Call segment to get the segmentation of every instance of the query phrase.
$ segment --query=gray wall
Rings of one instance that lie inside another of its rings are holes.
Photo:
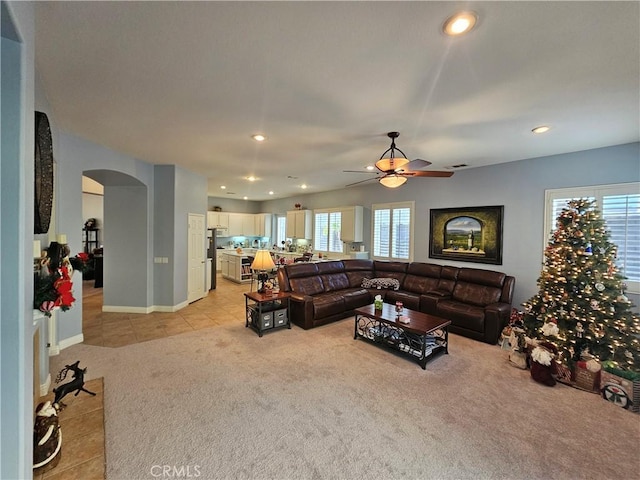
[[[175,194],[174,239],[175,251],[174,255],[175,265],[181,267],[174,269],[174,306],[188,299],[188,267],[189,263],[188,252],[188,213],[200,214],[204,215],[206,223],[207,199],[207,179],[179,167],[175,167]],[[205,238],[205,253],[206,251],[206,236]]]
[[[116,186],[104,185],[104,211],[105,221],[111,226],[104,234],[103,287],[104,296],[103,301],[104,306],[127,307],[137,307],[145,309],[152,303],[152,296],[148,289],[148,277],[150,273],[147,268],[149,255],[148,210],[147,206],[149,202],[147,196],[148,189],[145,185],[129,186]]]
[[[1,38],[0,42],[1,72],[1,104],[0,119],[2,126],[0,137],[1,145],[0,178],[0,249],[3,259],[0,265],[0,300],[2,307],[0,326],[0,422],[2,426],[0,433],[0,478],[30,478],[32,473],[33,341],[33,312],[32,308],[33,290],[32,266],[33,224],[34,80],[34,12],[32,3],[0,2]]]
[[[175,167],[167,165],[159,165],[154,167],[154,174],[156,186],[154,194],[155,211],[153,229],[155,238],[154,247],[154,257],[169,257],[169,263],[154,264],[154,296],[158,305],[174,305],[175,300],[174,289],[174,270],[175,260],[174,239],[175,231],[174,227],[175,209],[173,200],[175,196]]]
[[[518,161],[480,168],[457,171],[451,178],[411,179],[399,189],[387,189],[374,182],[370,185],[264,202],[255,208],[280,214],[291,209],[298,202],[308,209],[349,205],[361,205],[365,207],[365,245],[370,246],[370,220],[372,204],[415,200],[416,210],[414,260],[468,267],[500,270],[516,277],[515,301],[513,306],[518,306],[537,292],[537,282],[543,262],[543,250],[547,243],[543,237],[544,207],[544,193],[546,189],[621,183],[640,181],[640,142],[599,149]],[[431,259],[428,255],[429,217],[431,208],[439,208],[504,205],[503,265],[489,265]],[[638,306],[639,295],[629,295],[633,302]],[[215,204],[216,198],[209,198],[209,204]]]
[[[176,306],[187,301],[188,297],[188,215],[192,213],[206,215],[207,205],[207,183],[205,178],[174,165],[155,165],[154,172],[156,185],[155,194],[155,212],[153,229],[156,239],[154,257],[168,257],[169,263],[155,264],[154,289],[155,305],[166,307]]]

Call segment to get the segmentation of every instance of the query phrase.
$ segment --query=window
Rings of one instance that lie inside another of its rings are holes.
[[[343,245],[340,239],[341,235],[341,211],[335,210],[316,210],[314,213],[314,250],[317,252],[332,252],[343,253]]]
[[[372,251],[374,259],[389,260],[404,260],[411,261],[413,257],[413,218],[414,202],[402,202],[404,203],[381,204],[372,204]]]
[[[276,222],[277,222],[276,229],[276,242],[277,246],[281,248],[284,247],[284,243],[286,240],[286,216],[278,216]]]
[[[609,240],[617,246],[617,254],[616,265],[623,276],[627,277],[625,281],[631,293],[640,293],[640,183],[634,183],[549,190],[545,191],[545,246],[554,228],[556,219],[569,200],[583,198],[596,201],[596,206],[606,223],[606,227],[609,232]]]

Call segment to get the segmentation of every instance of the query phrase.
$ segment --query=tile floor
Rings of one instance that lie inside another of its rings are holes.
[[[101,480],[105,479],[105,450],[103,392],[103,379],[99,378],[85,382],[85,388],[97,394],[93,396],[82,392],[77,396],[70,394],[64,397],[63,401],[67,406],[59,412],[58,419],[62,435],[62,447],[59,455],[47,465],[34,470],[33,480]],[[39,401],[53,400],[54,394],[50,393]]]
[[[218,276],[216,289],[209,292],[207,296],[176,312],[171,313],[159,312],[144,314],[102,312],[103,298],[102,289],[94,289],[92,281],[87,281],[83,287],[83,332],[85,344],[115,348],[182,333],[232,322],[245,322],[245,299],[243,293],[250,291],[251,284],[237,284]]]

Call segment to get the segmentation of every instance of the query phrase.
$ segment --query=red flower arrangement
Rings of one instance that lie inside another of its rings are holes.
[[[57,307],[64,311],[70,310],[75,301],[72,290],[73,286],[71,279],[74,269],[84,271],[89,259],[88,254],[80,253],[76,257],[68,258],[69,251],[68,246],[52,242],[47,250],[47,255],[38,260],[37,269],[34,276],[34,300],[33,307],[41,311],[47,316],[51,316],[53,309]]]
[[[46,316],[51,316],[51,313],[55,307],[59,307],[64,311],[69,310],[73,305],[75,301],[72,291],[73,284],[67,267],[63,266],[51,275],[45,276],[35,275],[34,298],[34,308],[38,309],[43,312]]]

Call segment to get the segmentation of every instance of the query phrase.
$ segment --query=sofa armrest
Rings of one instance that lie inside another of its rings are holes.
[[[420,311],[424,313],[431,314],[433,315],[437,313],[437,305],[440,300],[450,298],[450,293],[442,290],[433,290],[425,293],[420,296]]]
[[[304,329],[309,329],[313,327],[313,297],[302,293],[290,293],[290,310],[289,312],[291,321]]]
[[[503,329],[508,323],[511,311],[511,305],[507,303],[500,303],[502,302],[490,304],[485,307],[485,338],[487,343],[496,344],[498,341],[499,336]]]

